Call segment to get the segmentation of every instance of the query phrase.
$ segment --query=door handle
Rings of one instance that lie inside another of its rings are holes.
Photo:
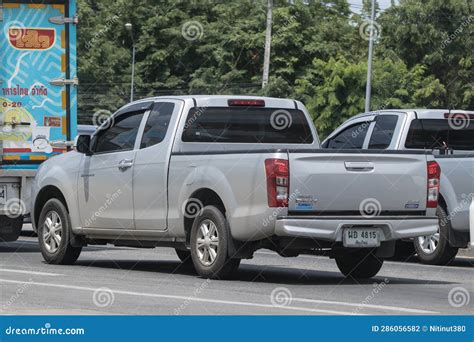
[[[119,162],[118,169],[121,171],[125,171],[133,166],[133,160],[131,159],[124,159]]]
[[[374,164],[371,162],[344,162],[346,170],[351,171],[361,172],[365,172],[374,170]]]

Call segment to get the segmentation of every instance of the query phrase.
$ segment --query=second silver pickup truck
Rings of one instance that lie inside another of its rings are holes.
[[[182,261],[191,261],[199,275],[206,277],[223,278],[233,274],[242,259],[251,258],[257,249],[267,248],[287,258],[301,254],[326,255],[335,259],[342,274],[356,278],[368,278],[377,274],[385,258],[393,255],[395,240],[435,234],[437,227],[436,209],[438,198],[440,170],[432,155],[423,151],[366,151],[350,150],[334,152],[320,149],[319,140],[306,108],[299,101],[272,98],[228,96],[151,97],[122,107],[91,136],[78,136],[75,151],[50,159],[40,167],[34,183],[32,221],[38,232],[42,255],[48,263],[66,264],[75,263],[83,246],[98,244],[138,247],[173,247]]]
[[[465,248],[470,243],[473,247],[474,235],[471,231],[474,227],[472,221],[474,217],[470,217],[470,207],[474,205],[474,112],[436,109],[392,109],[360,114],[348,120],[334,131],[323,143],[323,147],[336,151],[340,149],[354,149],[358,150],[383,149],[408,152],[414,149],[425,149],[432,152],[442,171],[440,182],[440,198],[437,213],[439,220],[439,229],[436,234],[420,237],[413,240],[413,244],[398,243],[397,250],[398,259],[406,259],[416,251],[419,259],[424,263],[442,265],[449,264],[457,254],[459,248]]]

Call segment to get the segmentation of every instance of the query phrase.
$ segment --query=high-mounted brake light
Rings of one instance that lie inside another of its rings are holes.
[[[265,107],[265,101],[263,100],[254,100],[238,99],[234,99],[232,100],[228,100],[228,105],[231,106],[248,106]]]
[[[427,164],[428,181],[427,202],[427,208],[436,208],[438,204],[441,170],[439,164],[435,161],[428,161]]]
[[[280,159],[265,159],[265,165],[267,184],[267,193],[268,203],[269,207],[288,207],[289,179],[289,167],[288,160]]]

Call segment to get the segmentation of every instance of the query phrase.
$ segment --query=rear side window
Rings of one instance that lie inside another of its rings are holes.
[[[450,123],[448,119],[417,119],[412,121],[407,137],[405,145],[406,148],[433,149],[447,147],[456,150],[474,150],[474,121],[472,120],[466,121],[464,125],[461,126]]]
[[[146,148],[157,144],[163,141],[167,132],[171,117],[175,106],[174,103],[164,102],[155,103],[155,104],[152,110],[149,115],[147,122],[145,126],[141,143],[140,148]]]
[[[334,149],[362,149],[365,138],[367,134],[368,129],[370,125],[370,122],[362,122],[357,124],[349,126],[341,132],[329,140],[327,148]]]
[[[233,108],[231,107],[221,107],[205,108],[192,108],[188,115],[182,137],[182,142],[208,142],[231,143],[280,143],[309,144],[313,142],[313,138],[309,124],[302,111],[293,109],[282,109],[246,107]]]
[[[375,123],[374,129],[369,142],[368,149],[385,149],[389,147],[391,143],[396,125],[397,125],[398,117],[397,115],[383,115],[377,117]]]

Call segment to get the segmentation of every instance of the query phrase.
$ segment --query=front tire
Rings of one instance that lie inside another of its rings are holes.
[[[23,216],[18,217],[14,218],[11,218],[7,216],[0,216],[0,242],[11,242],[15,241],[19,238],[23,225]]]
[[[40,249],[45,261],[50,264],[73,264],[78,258],[83,247],[76,247],[71,244],[72,236],[71,224],[68,211],[62,202],[56,199],[51,199],[43,206],[38,223],[38,234]]]
[[[227,220],[221,211],[217,208],[213,206],[206,206],[195,219],[191,231],[191,255],[195,269],[200,276],[213,279],[224,279],[229,277],[240,266],[240,259],[231,259],[228,254],[228,247],[230,236],[230,229]]]
[[[451,224],[445,209],[440,206],[438,206],[436,214],[437,214],[439,221],[439,225],[438,232],[434,235],[418,237],[414,241],[414,245],[420,261],[425,264],[438,265],[445,265],[450,263],[455,257],[459,248],[450,246],[449,241],[449,232],[451,228]]]
[[[336,263],[339,269],[344,276],[348,277],[350,276],[356,279],[368,279],[374,277],[380,270],[383,264],[383,259],[379,258],[374,255],[372,250],[367,251],[359,251],[335,258]]]

